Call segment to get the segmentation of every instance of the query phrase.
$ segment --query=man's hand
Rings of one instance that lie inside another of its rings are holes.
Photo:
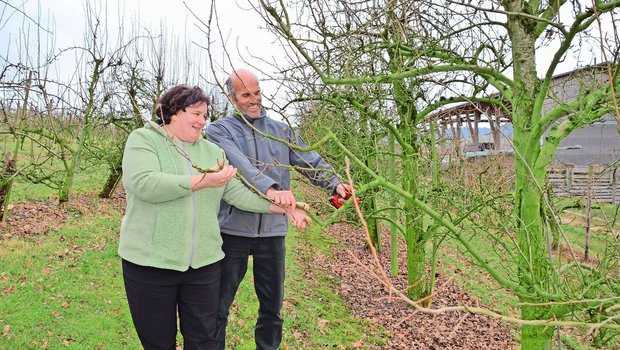
[[[291,190],[276,190],[273,188],[269,188],[266,193],[266,195],[269,199],[273,200],[273,203],[280,206],[287,207],[295,208],[297,202]]]
[[[303,209],[296,208],[286,213],[293,226],[299,229],[303,229],[308,226],[307,225],[311,223],[311,219]]]
[[[340,197],[338,200],[341,205],[346,201],[345,199],[348,195],[352,194],[352,185],[348,184],[339,183],[336,187],[336,191]]]

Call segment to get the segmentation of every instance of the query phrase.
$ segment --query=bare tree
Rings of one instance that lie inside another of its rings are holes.
[[[399,185],[387,182],[385,175],[370,168],[353,152],[345,147],[330,130],[324,132],[374,180],[358,186],[359,193],[375,187],[383,187],[402,197],[405,216],[404,231],[408,247],[409,293],[414,300],[423,300],[421,282],[426,274],[424,247],[434,229],[424,215],[435,221],[464,247],[474,263],[483,268],[501,285],[517,295],[521,301],[522,349],[546,349],[551,347],[554,329],[543,325],[573,325],[571,319],[575,315],[590,317],[592,307],[598,304],[600,312],[588,323],[577,323],[594,331],[604,327],[617,327],[617,302],[613,297],[618,282],[610,263],[617,255],[611,253],[595,268],[585,268],[576,261],[568,262],[551,260],[547,249],[546,210],[553,210],[545,197],[546,170],[560,141],[576,128],[595,121],[608,112],[618,115],[615,93],[618,87],[616,64],[604,65],[608,78],[605,84],[584,84],[577,97],[543,110],[543,103],[552,93],[552,79],[560,63],[571,50],[578,50],[580,41],[600,40],[602,52],[613,58],[618,51],[616,36],[597,36],[597,20],[618,11],[620,1],[596,1],[586,7],[577,2],[530,2],[505,0],[480,2],[370,1],[355,2],[333,1],[292,2],[260,1],[267,24],[290,46],[288,67],[281,70],[299,79],[292,80],[313,94],[305,99],[328,101],[339,98],[338,103],[370,114],[376,122],[393,134],[401,149],[401,181]],[[511,213],[506,211],[501,226],[505,233],[496,240],[498,255],[490,258],[469,244],[467,232],[456,224],[475,220],[472,214],[482,209],[481,202],[465,211],[462,218],[450,218],[451,214],[433,209],[420,180],[420,158],[428,118],[441,107],[458,101],[485,102],[511,115],[514,129],[515,179]],[[560,44],[551,52],[548,66],[542,67],[536,65],[537,49],[549,43],[550,38]],[[350,91],[373,91],[369,85],[384,92],[383,104],[372,104],[379,99],[368,93],[361,98]],[[498,259],[507,267],[504,273],[494,269],[489,262]],[[604,280],[602,288],[590,289],[590,281]]]

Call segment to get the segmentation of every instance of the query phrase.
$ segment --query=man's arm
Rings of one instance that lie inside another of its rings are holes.
[[[266,194],[270,188],[279,189],[279,184],[273,179],[262,172],[257,167],[252,164],[248,158],[238,146],[231,138],[230,134],[223,128],[216,124],[211,124],[207,129],[208,140],[213,142],[223,149],[229,162],[233,167],[237,168],[241,175],[260,191]]]
[[[291,165],[295,166],[299,172],[309,179],[312,184],[334,191],[336,191],[340,182],[336,176],[336,173],[332,166],[325,161],[316,151],[304,152],[294,149],[290,149],[290,161]],[[292,142],[294,142],[301,147],[305,147],[307,146],[301,137],[293,131],[292,132],[291,138],[293,138]]]
[[[352,186],[347,183],[343,183],[336,177],[336,173],[332,166],[327,163],[316,151],[306,152],[302,152],[298,150],[291,149],[290,152],[291,165],[298,166],[298,171],[308,178],[313,184],[331,190],[333,194],[337,193],[340,197],[339,202],[344,203],[347,195],[352,193]],[[293,137],[296,144],[302,147],[306,147],[305,141],[293,131]]]

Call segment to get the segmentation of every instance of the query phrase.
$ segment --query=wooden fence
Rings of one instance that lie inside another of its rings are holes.
[[[578,166],[571,164],[567,164],[564,168],[555,167],[551,167],[548,172],[548,180],[554,194],[563,197],[586,197],[589,191],[591,191],[593,201],[617,204],[620,204],[620,170],[617,166],[613,167],[609,167],[602,165]]]

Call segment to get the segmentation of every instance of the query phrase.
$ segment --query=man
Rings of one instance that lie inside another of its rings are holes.
[[[340,184],[331,167],[315,152],[300,152],[279,141],[265,136],[266,135],[304,146],[303,142],[287,124],[269,118],[261,104],[262,98],[258,77],[247,69],[237,69],[226,82],[228,98],[237,110],[226,118],[212,123],[207,130],[208,138],[223,148],[231,165],[237,168],[242,175],[260,191],[273,199],[275,203],[285,206],[295,206],[296,200],[290,188],[290,166],[296,166],[314,184],[337,192],[344,198],[351,186]],[[256,349],[277,349],[281,343],[283,321],[280,313],[283,305],[285,269],[285,236],[288,230],[286,216],[278,214],[255,214],[232,207],[222,202],[219,217],[225,255],[222,265],[219,312],[218,317],[218,349],[224,349],[226,328],[229,310],[240,283],[245,276],[249,255],[253,256],[254,287],[259,301],[259,313],[255,328]]]

